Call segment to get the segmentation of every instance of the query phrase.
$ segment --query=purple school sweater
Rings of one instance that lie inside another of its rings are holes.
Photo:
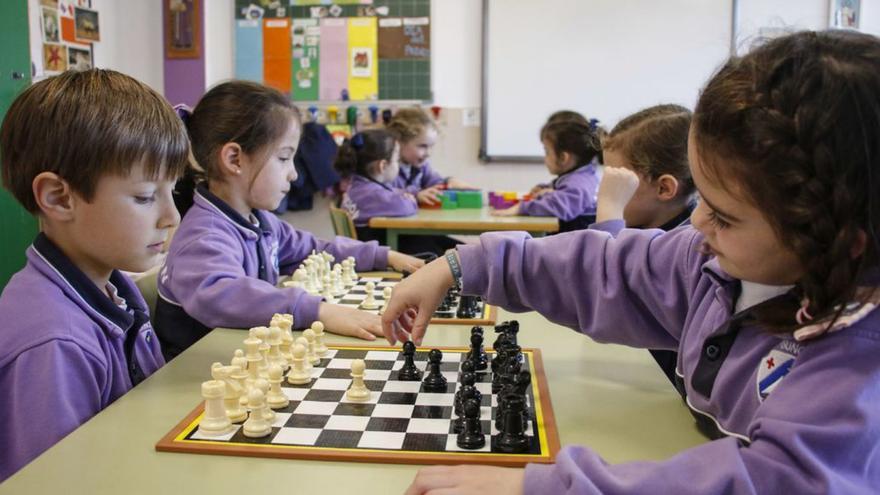
[[[558,218],[563,221],[570,221],[585,215],[595,215],[598,187],[601,177],[594,162],[559,175],[552,183],[553,191],[548,192],[536,199],[520,203],[520,214],[528,216],[550,216]]]
[[[388,185],[356,174],[352,179],[350,187],[343,196],[342,205],[350,214],[356,226],[361,227],[367,226],[370,219],[377,216],[398,217],[412,216],[417,212],[418,207],[413,197],[408,197],[402,189],[395,189]]]
[[[688,225],[664,234],[661,230],[623,230],[616,236],[590,229],[535,240],[518,232],[483,234],[478,245],[460,246],[464,293],[482,295],[488,302],[515,311],[536,310],[554,322],[573,328],[596,340],[646,348],[678,350],[677,374],[683,381],[687,404],[695,413],[711,419],[725,437],[684,451],[664,461],[608,464],[587,446],[563,447],[554,465],[528,465],[525,478],[525,494],[787,493],[810,494],[875,494],[880,486],[880,334],[880,311],[871,311],[847,327],[813,340],[797,342],[788,335],[772,335],[740,314],[732,315],[740,283],[723,272],[715,259],[699,252],[703,237]]]
[[[297,230],[268,212],[254,210],[260,225],[255,226],[201,185],[195,192],[193,206],[186,214],[173,238],[165,264],[159,274],[158,291],[165,303],[181,307],[190,316],[208,328],[221,327],[246,328],[266,324],[275,313],[293,313],[297,328],[306,327],[316,320],[322,296],[312,295],[299,288],[280,288],[276,285],[281,274],[289,274],[314,251],[328,251],[339,261],[349,256],[355,257],[357,271],[386,269],[389,249],[374,242],[363,242],[341,237],[328,241],[317,239],[308,232]],[[157,319],[157,328],[163,336],[173,333],[176,328],[163,328]]]
[[[392,188],[401,189],[414,195],[423,189],[445,183],[447,180],[443,177],[431,167],[430,163],[426,161],[421,167],[409,166],[401,164],[398,176],[391,184]]]
[[[40,233],[26,253],[27,265],[12,277],[0,297],[0,378],[0,481],[5,479],[106,407],[164,364],[158,341],[150,324],[147,306],[137,288],[124,274],[114,271],[110,280],[126,303],[127,310],[118,306],[89,280],[47,237]]]

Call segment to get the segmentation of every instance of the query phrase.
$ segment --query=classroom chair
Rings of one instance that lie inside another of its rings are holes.
[[[352,218],[347,210],[331,205],[329,205],[331,221],[336,235],[346,237],[357,240],[357,232]]]

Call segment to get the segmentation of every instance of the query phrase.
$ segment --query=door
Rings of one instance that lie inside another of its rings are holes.
[[[0,62],[0,118],[4,115],[14,99],[31,82],[27,0],[1,0],[0,5],[0,47],[4,47]],[[25,251],[33,240],[38,230],[38,224],[34,216],[30,214],[4,189],[0,189],[0,289],[5,286],[10,277],[25,265]]]

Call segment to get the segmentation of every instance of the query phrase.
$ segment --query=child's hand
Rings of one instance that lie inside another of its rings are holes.
[[[536,185],[529,191],[529,195],[534,199],[536,199],[548,192],[554,190],[550,187],[546,187],[541,185]]]
[[[424,189],[418,192],[417,195],[418,202],[429,206],[434,205],[440,202],[441,190],[437,187],[433,186]]]
[[[447,181],[447,188],[452,189],[469,189],[474,190],[479,188],[473,186],[466,182],[453,178],[449,178]]]
[[[418,205],[418,201],[416,197],[412,194],[408,192],[404,192],[403,195],[406,200],[410,201],[415,204]]]
[[[391,298],[382,316],[382,329],[385,337],[392,346],[398,341],[412,340],[416,345],[420,345],[430,319],[449,289],[453,286],[454,282],[450,268],[444,256],[433,261],[396,285],[393,290]]]
[[[621,167],[609,167],[605,168],[598,190],[596,222],[618,219],[623,219],[624,208],[636,192],[640,180],[638,175],[631,170]]]
[[[421,259],[395,251],[389,251],[388,258],[388,265],[396,271],[413,273],[425,265],[425,261]]]
[[[509,208],[505,209],[491,211],[490,214],[494,216],[516,216],[520,214],[520,204],[518,203]]]
[[[433,466],[420,469],[412,483],[405,493],[407,495],[420,495],[428,493],[449,493],[469,495],[488,495],[492,494],[519,495],[523,494],[524,474],[524,469],[503,468],[484,466],[465,466]]]
[[[381,320],[377,315],[349,307],[322,302],[319,306],[318,320],[322,322],[328,332],[340,335],[356,337],[365,340],[373,341],[378,336],[382,336],[382,325]]]

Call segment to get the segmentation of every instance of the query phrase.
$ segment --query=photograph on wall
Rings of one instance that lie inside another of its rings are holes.
[[[88,42],[100,41],[100,33],[98,12],[94,10],[78,7],[74,7],[74,17],[76,37],[79,42],[90,43]]]
[[[168,23],[165,30],[166,58],[200,58],[200,43],[199,12],[200,4],[199,0],[163,0],[164,16]]]
[[[43,46],[43,53],[44,71],[49,72],[62,72],[67,69],[67,47],[63,45],[45,43]]]
[[[45,7],[41,7],[41,24],[44,43],[56,43],[60,42],[60,23],[57,9]]]
[[[832,28],[847,29],[859,29],[860,13],[860,0],[830,0],[831,9],[830,18]]]
[[[351,50],[351,58],[350,73],[351,77],[366,77],[368,78],[372,76],[373,60],[373,49],[368,47],[353,47]]]
[[[68,47],[68,69],[77,70],[90,70],[93,66],[92,51],[88,49],[83,49],[72,47]]]

